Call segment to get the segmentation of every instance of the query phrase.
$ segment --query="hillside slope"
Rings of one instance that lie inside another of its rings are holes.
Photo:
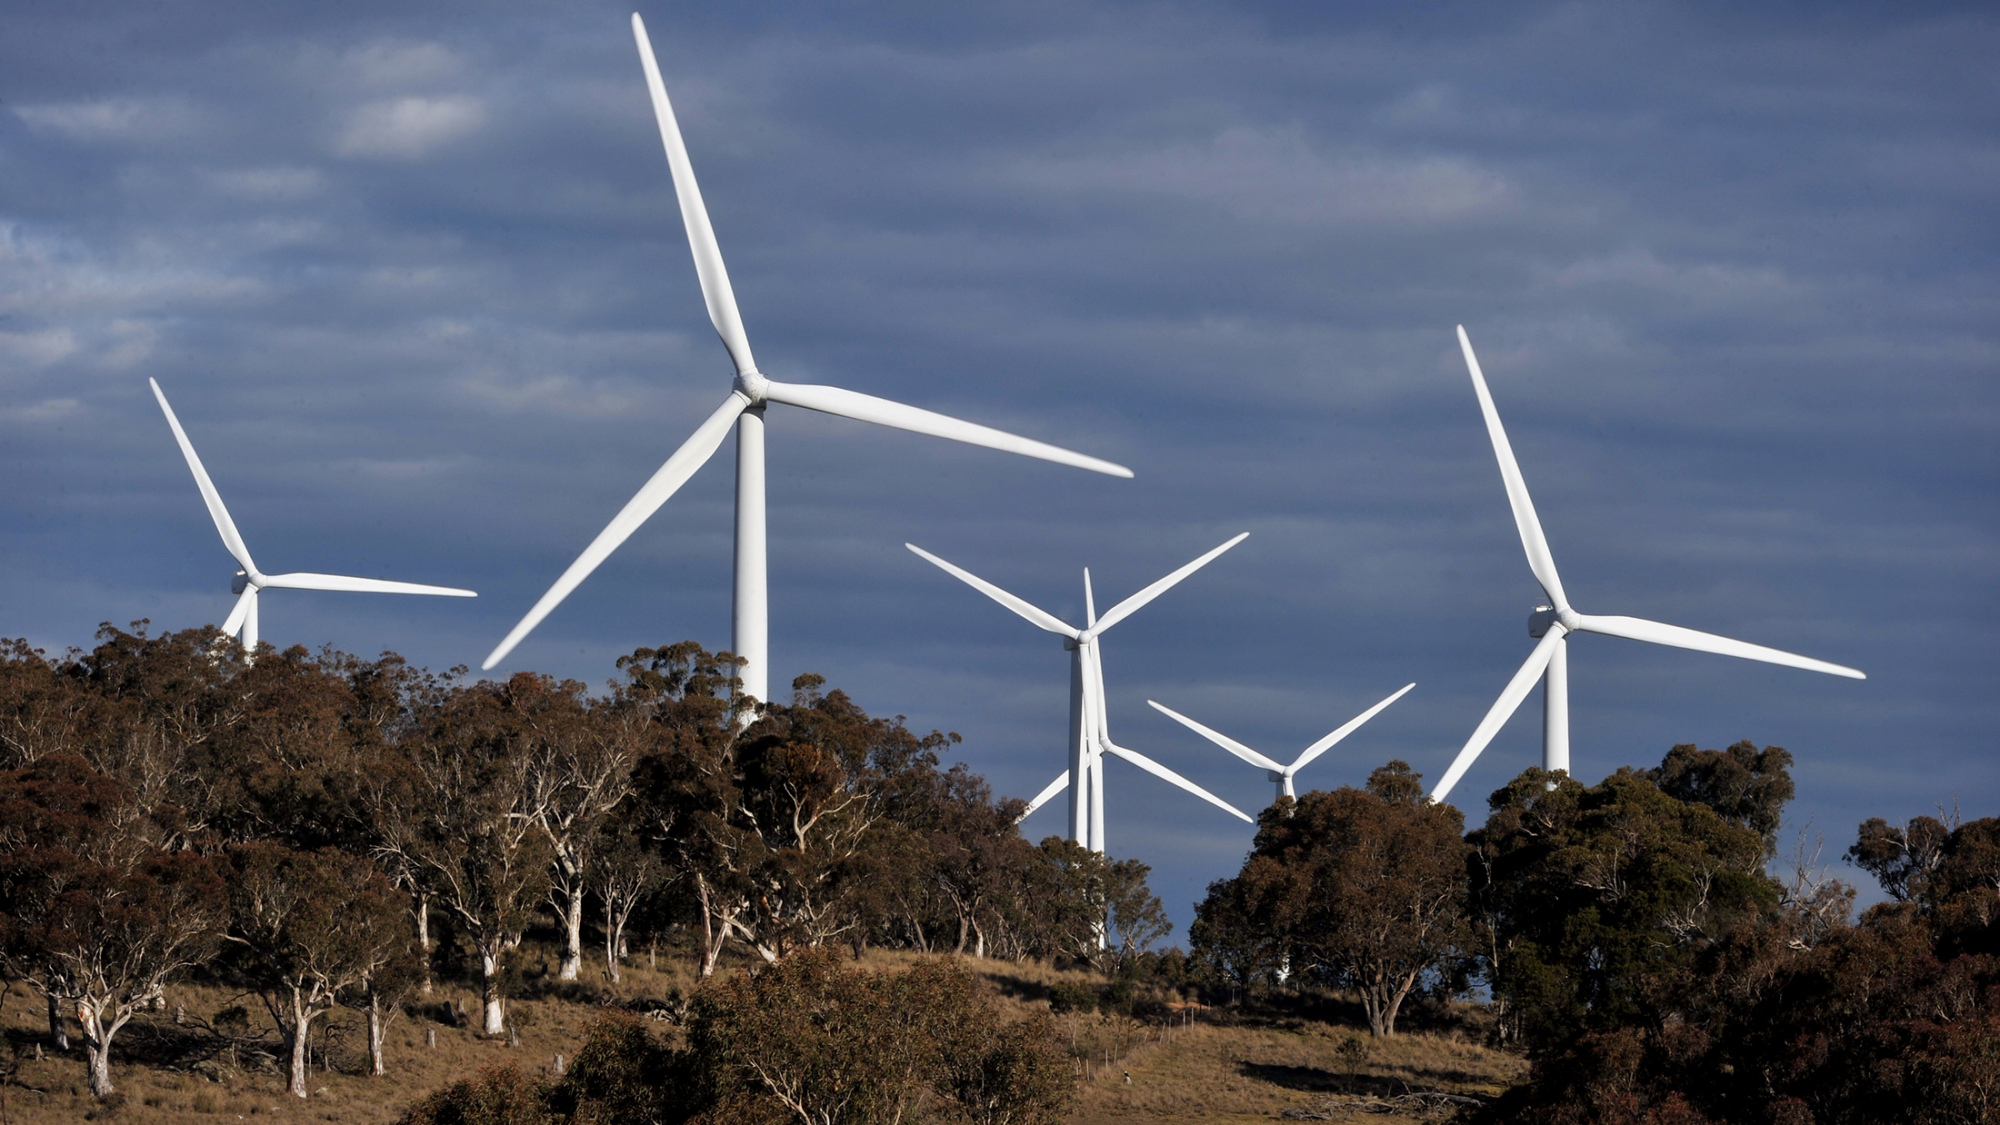
[[[192,984],[171,989],[168,1008],[136,1021],[121,1033],[115,1075],[121,1103],[111,1115],[86,1094],[81,1058],[47,1051],[45,1011],[17,989],[5,996],[0,1018],[8,1044],[9,1079],[0,1090],[0,1120],[17,1125],[112,1119],[137,1125],[191,1125],[233,1121],[389,1123],[423,1094],[486,1067],[510,1065],[544,1073],[558,1054],[573,1056],[587,1023],[607,1007],[658,1008],[693,984],[682,959],[661,959],[655,971],[640,957],[616,987],[597,979],[566,986],[530,972],[509,1008],[518,1044],[480,1037],[453,1012],[476,1012],[477,995],[456,985],[440,985],[428,1000],[410,1005],[387,1031],[389,1075],[369,1078],[358,1017],[337,1011],[316,1039],[312,1098],[286,1097],[270,1020],[255,997]],[[1107,1125],[1114,1122],[1272,1122],[1285,1112],[1315,1108],[1334,1095],[1391,1095],[1413,1090],[1494,1095],[1521,1075],[1526,1065],[1516,1056],[1481,1047],[1460,1033],[1419,1032],[1374,1042],[1361,1029],[1310,1020],[1175,1004],[1144,1021],[1121,1015],[1064,1013],[1056,1021],[1077,1064],[1079,1087],[1073,1125]],[[1053,985],[1102,985],[1102,978],[1009,961],[975,961],[972,965],[1008,1003],[1043,1007]],[[910,955],[873,953],[866,963],[887,970],[908,964]],[[1421,1116],[1365,1114],[1366,1121],[1422,1120]]]

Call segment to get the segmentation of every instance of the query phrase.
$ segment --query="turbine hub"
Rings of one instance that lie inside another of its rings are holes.
[[[1528,619],[1528,628],[1530,636],[1538,639],[1544,637],[1552,624],[1560,623],[1566,631],[1576,632],[1581,618],[1572,610],[1560,610],[1544,605],[1536,607]]]
[[[232,594],[241,595],[249,585],[249,577],[244,570],[239,569],[232,580],[231,587]]]
[[[759,372],[754,369],[748,372],[740,373],[735,377],[733,385],[735,389],[750,399],[754,405],[765,401],[768,390],[769,380]]]

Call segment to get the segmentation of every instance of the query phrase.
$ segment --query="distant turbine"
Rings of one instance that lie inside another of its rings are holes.
[[[1276,797],[1297,797],[1293,779],[1300,770],[1413,688],[1415,684],[1411,683],[1387,697],[1308,747],[1288,767],[1156,701],[1148,700],[1149,705],[1250,764],[1266,770],[1268,779],[1276,784]]]
[[[1110,753],[1253,824],[1254,820],[1233,806],[1149,758],[1113,743],[1109,736],[1099,638],[1106,631],[1248,536],[1246,531],[1118,603],[1101,618],[1096,613],[1087,568],[1084,574],[1087,627],[1078,629],[1014,595],[910,543],[905,547],[1037,626],[1065,637],[1064,646],[1072,655],[1069,768],[1040,793],[1022,814],[1022,820],[1067,787],[1070,792],[1070,837],[1098,853],[1105,853],[1103,755]]]
[[[1860,670],[1686,628],[1627,616],[1579,615],[1568,603],[1534,507],[1464,327],[1458,327],[1458,335],[1531,571],[1545,591],[1549,603],[1536,608],[1529,617],[1529,634],[1540,641],[1497,699],[1435,788],[1431,798],[1442,801],[1523,700],[1538,678],[1543,680],[1545,709],[1543,769],[1569,771],[1566,636],[1574,632],[1589,632],[1755,660],[1858,679],[1867,678]]]
[[[876,397],[829,386],[783,383],[768,379],[756,367],[719,248],[641,17],[634,13],[632,26],[709,316],[736,368],[734,387],[726,399],[669,458],[484,660],[481,668],[492,669],[716,452],[734,422],[737,438],[733,651],[746,661],[741,673],[743,694],[769,702],[768,624],[763,416],[766,404],[775,402],[1014,453],[1127,478],[1133,475],[1128,468],[1033,440]]]
[[[284,588],[335,591],[438,595],[460,597],[476,597],[472,590],[364,578],[302,572],[266,576],[257,568],[239,532],[158,382],[149,378],[149,383],[187,462],[226,549],[240,565],[231,590],[240,596],[221,628],[228,635],[238,635],[248,658],[254,659],[259,637],[258,595],[263,588]]]

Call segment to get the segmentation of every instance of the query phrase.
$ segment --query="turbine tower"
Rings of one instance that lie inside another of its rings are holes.
[[[1568,602],[1534,507],[1465,329],[1460,325],[1457,332],[1530,568],[1546,595],[1546,603],[1535,608],[1528,620],[1529,634],[1539,642],[1501,693],[1436,786],[1431,798],[1442,801],[1540,679],[1544,689],[1544,770],[1570,770],[1566,642],[1569,633],[1589,632],[1772,663],[1856,679],[1866,679],[1860,670],[1678,626],[1633,617],[1587,615],[1576,612]]]
[[[782,383],[768,378],[757,368],[696,180],[641,17],[634,13],[632,27],[709,317],[736,368],[733,388],[724,401],[668,459],[483,661],[482,669],[492,669],[718,450],[733,425],[737,435],[733,633],[733,651],[746,661],[741,674],[744,695],[767,702],[769,677],[764,434],[765,406],[780,403],[1129,478],[1132,471],[1122,466],[980,425],[837,387]]]
[[[1070,838],[1101,854],[1105,852],[1103,759],[1106,754],[1122,759],[1231,813],[1246,822],[1255,823],[1250,817],[1213,794],[1145,756],[1114,743],[1109,736],[1099,638],[1103,633],[1247,537],[1247,532],[1238,535],[1115,605],[1101,617],[1097,616],[1087,568],[1084,574],[1086,626],[1079,629],[1014,595],[908,542],[905,547],[1042,629],[1061,635],[1071,656],[1069,767],[1033,799],[1022,815],[1023,820],[1060,792],[1070,790]]]
[[[232,584],[232,592],[240,596],[220,629],[227,635],[238,635],[248,659],[254,660],[259,638],[258,594],[267,587],[331,591],[418,594],[463,597],[476,597],[472,590],[365,578],[304,572],[270,575],[263,574],[254,563],[246,545],[183,428],[156,380],[148,381],[192,473],[226,549],[241,567]]]
[[[1296,773],[1415,687],[1416,685],[1411,682],[1308,747],[1289,765],[1284,765],[1154,700],[1148,700],[1149,705],[1250,764],[1265,769],[1269,780],[1275,783],[1276,793],[1274,799],[1288,797],[1296,799],[1294,780]]]

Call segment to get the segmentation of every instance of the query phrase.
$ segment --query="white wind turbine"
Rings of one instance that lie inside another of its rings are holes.
[[[1573,632],[1589,632],[1755,660],[1858,679],[1867,678],[1860,670],[1686,628],[1633,617],[1579,614],[1569,605],[1530,496],[1464,328],[1457,328],[1459,338],[1530,568],[1549,600],[1529,615],[1529,634],[1540,641],[1481,721],[1432,793],[1432,799],[1441,802],[1514,712],[1538,679],[1543,680],[1545,709],[1543,769],[1569,771],[1569,742],[1566,637]]]
[[[1079,629],[1006,591],[908,542],[907,548],[1044,630],[1061,635],[1071,656],[1069,767],[1029,803],[1022,820],[1067,787],[1070,792],[1070,837],[1098,853],[1105,853],[1103,756],[1108,752],[1253,824],[1249,816],[1204,789],[1145,756],[1113,743],[1109,737],[1099,639],[1103,633],[1247,537],[1247,532],[1238,535],[1115,605],[1101,617],[1097,616],[1087,568],[1084,573],[1086,627]]]
[[[226,549],[240,565],[231,588],[240,597],[221,627],[224,634],[239,635],[247,657],[254,659],[259,638],[258,600],[261,589],[272,588],[475,597],[471,590],[394,581],[304,572],[267,575],[259,571],[221,498],[156,379],[148,381],[192,473],[206,505]]]
[[[718,450],[733,423],[737,434],[733,632],[733,652],[746,660],[741,673],[743,694],[767,702],[769,676],[764,437],[763,417],[767,403],[784,404],[1005,451],[1127,478],[1133,473],[1123,466],[922,409],[831,386],[783,383],[768,379],[756,365],[719,249],[641,17],[634,13],[632,27],[709,316],[736,369],[733,389],[724,401],[668,459],[483,661],[482,669],[492,669]]]
[[[1250,764],[1265,769],[1269,780],[1276,784],[1276,798],[1297,797],[1293,779],[1299,771],[1415,687],[1411,682],[1314,743],[1302,752],[1288,767],[1154,700],[1148,700],[1149,705]]]

